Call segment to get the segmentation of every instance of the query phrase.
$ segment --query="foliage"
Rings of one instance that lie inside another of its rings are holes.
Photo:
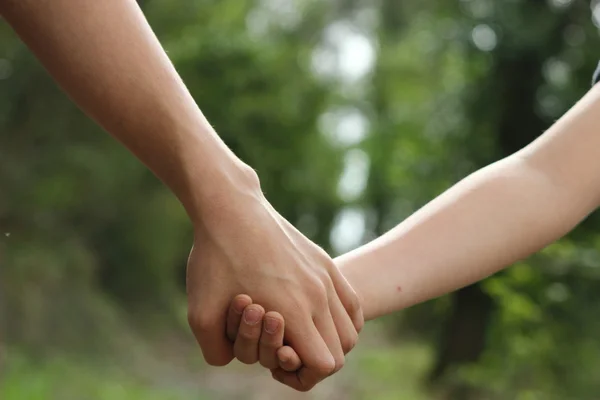
[[[0,398],[7,400],[45,400],[50,398],[54,399],[73,400],[85,398],[92,400],[180,400],[189,398],[191,394],[196,399],[202,400],[208,398],[198,393],[193,393],[180,388],[154,386],[136,379],[123,372],[105,367],[94,367],[75,360],[60,358],[41,363],[37,363],[16,354],[12,354],[7,361],[10,362],[10,367],[3,377],[0,389]]]
[[[258,171],[267,196],[284,216],[331,252],[341,252],[379,235],[468,173],[511,153],[530,142],[585,93],[598,57],[598,18],[586,2],[528,0],[496,2],[485,0],[402,2],[395,0],[277,1],[200,0],[146,0],[140,4],[203,112],[230,147]],[[191,238],[189,223],[178,201],[135,159],[85,117],[55,85],[6,25],[0,25],[0,318],[3,341],[16,344],[39,356],[49,348],[109,349],[112,336],[125,334],[134,321],[150,319],[157,326],[180,326],[184,267]],[[475,334],[485,339],[485,347],[472,362],[449,360],[437,384],[449,398],[591,399],[598,390],[600,343],[599,307],[600,217],[594,214],[569,237],[476,287],[478,295],[491,301],[482,311],[486,320]],[[405,361],[422,365],[428,351],[443,360],[444,322],[464,313],[453,296],[418,306],[393,319],[399,339],[417,333],[428,348]],[[29,361],[9,359],[19,373],[8,377],[6,399],[17,398],[22,390],[32,390],[31,398],[54,390],[55,377],[73,373],[88,386],[113,391],[112,377],[51,363],[31,375],[31,385],[23,385],[23,375],[32,369]],[[363,360],[371,381],[391,380],[402,371],[396,352],[374,351]],[[139,397],[154,396],[140,388]],[[136,382],[124,383],[136,393]]]

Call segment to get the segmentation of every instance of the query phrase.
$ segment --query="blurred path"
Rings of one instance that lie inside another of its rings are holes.
[[[324,399],[337,400],[347,400],[351,398],[352,389],[349,381],[355,375],[350,373],[338,374],[324,381],[308,393],[300,393],[286,387],[271,378],[269,371],[263,370],[257,366],[248,366],[232,365],[231,367],[207,369],[203,375],[202,386],[212,394],[209,398],[217,400],[283,400],[320,400]]]
[[[176,385],[185,393],[204,400],[349,400],[356,399],[356,394],[364,384],[361,379],[368,379],[361,374],[359,367],[361,353],[374,346],[387,346],[388,340],[384,339],[376,327],[370,325],[361,335],[359,348],[348,355],[344,370],[320,383],[308,393],[297,392],[272,379],[269,371],[262,368],[259,364],[247,365],[234,361],[228,366],[215,368],[198,363],[200,355],[195,346],[190,349],[190,343],[177,340],[171,343],[163,342],[161,354],[158,360],[140,360],[144,365],[143,370],[150,374],[145,376],[160,386],[172,387]],[[156,381],[155,376],[160,376],[160,382]]]

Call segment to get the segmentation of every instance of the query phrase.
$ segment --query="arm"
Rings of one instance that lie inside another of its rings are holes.
[[[176,72],[138,7],[134,1],[12,0],[0,0],[0,12],[61,86],[82,109],[108,132],[125,145],[180,197],[188,213],[195,219],[201,218],[196,213],[210,195],[220,190],[220,180],[229,184],[228,190],[240,186],[245,190],[253,190],[257,183],[251,169],[240,162],[218,137],[200,111]],[[202,191],[193,191],[196,180],[202,182]]]
[[[395,228],[368,244],[335,259],[336,264],[360,296],[365,319],[370,320],[441,295],[482,279],[546,246],[570,231],[600,204],[600,134],[597,129],[600,110],[600,86],[596,86],[542,136],[520,152],[480,170],[460,182],[425,206]],[[253,300],[245,295],[232,299],[228,322],[228,335],[236,341],[236,358],[248,357],[273,370],[273,377],[286,384],[302,364],[294,348],[283,344],[280,331],[284,329],[284,318],[275,313],[265,317],[259,304],[252,304]],[[264,316],[263,325],[249,325],[244,313],[253,307],[257,318]],[[274,331],[265,328],[269,319],[278,321]]]
[[[543,135],[520,152],[478,171],[457,184],[425,206],[395,228],[368,244],[337,258],[335,262],[361,298],[365,319],[370,320],[446,293],[484,278],[542,248],[567,233],[600,204],[600,133],[597,129],[600,110],[600,85],[589,93]],[[253,361],[260,359],[262,365],[272,369],[274,378],[286,384],[302,364],[293,347],[283,345],[280,331],[284,329],[284,319],[276,313],[264,317],[263,325],[250,325],[242,314],[254,306],[257,319],[263,316],[259,304],[252,304],[253,298],[239,296],[232,300],[228,323],[228,335],[236,340],[236,358],[249,357]],[[278,321],[274,331],[265,328],[269,319]]]
[[[362,300],[365,319],[372,319],[441,295],[477,281],[539,250],[566,234],[598,206],[600,201],[600,132],[598,128],[600,109],[600,86],[591,91],[543,135],[520,152],[478,171],[457,184],[425,206],[395,228],[372,242],[335,260]]]
[[[225,315],[230,298],[241,292],[252,294],[267,308],[280,311],[288,319],[287,339],[295,346],[307,367],[299,376],[303,390],[341,366],[345,349],[352,346],[363,321],[356,295],[326,254],[281,218],[263,197],[256,174],[230,151],[211,128],[182,82],[134,0],[0,0],[0,14],[6,19],[64,89],[80,107],[145,163],[180,199],[194,224],[195,238],[188,265],[188,291],[190,324],[208,362],[214,365],[224,365],[232,359],[232,345],[225,336]]]

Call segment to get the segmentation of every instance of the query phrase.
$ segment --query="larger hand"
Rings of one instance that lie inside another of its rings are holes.
[[[355,293],[325,252],[306,238],[275,211],[258,190],[237,192],[211,202],[220,206],[203,211],[200,223],[196,224],[194,245],[189,259],[187,282],[190,325],[202,349],[206,361],[212,365],[225,365],[233,359],[232,344],[226,337],[226,318],[230,301],[237,294],[246,293],[267,310],[279,311],[286,319],[286,340],[298,352],[304,366],[298,374],[298,389],[307,390],[343,366],[345,353],[355,345],[358,331],[362,328],[363,320],[360,305]]]
[[[225,317],[229,300],[238,293],[247,293],[270,309],[280,311],[288,321],[288,337],[308,367],[302,375],[306,386],[342,365],[344,348],[351,347],[356,338],[345,333],[352,324],[351,316],[359,328],[362,320],[354,294],[326,255],[280,218],[260,195],[260,187],[248,188],[237,178],[246,170],[213,130],[201,113],[151,29],[135,0],[60,0],[46,1],[0,0],[0,15],[9,22],[76,103],[147,165],[178,197],[195,223],[195,245],[189,261],[189,286],[190,322],[208,362],[212,364],[224,364],[231,360],[231,344],[225,339]]]

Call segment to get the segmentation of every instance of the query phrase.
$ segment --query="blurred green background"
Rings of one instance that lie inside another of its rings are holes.
[[[411,399],[598,399],[600,390],[600,221],[594,214],[571,235],[529,259],[485,281],[368,325],[346,368],[308,394],[296,394],[274,382],[257,366],[206,367],[185,322],[184,268],[192,236],[189,222],[175,198],[131,155],[81,113],[58,88],[5,23],[0,24],[0,399],[124,399]],[[599,1],[547,0],[421,0],[144,0],[141,6],[204,113],[231,148],[259,172],[266,196],[284,216],[333,254],[343,253],[378,236],[470,172],[521,148],[545,130],[587,91],[598,59],[600,14]]]

